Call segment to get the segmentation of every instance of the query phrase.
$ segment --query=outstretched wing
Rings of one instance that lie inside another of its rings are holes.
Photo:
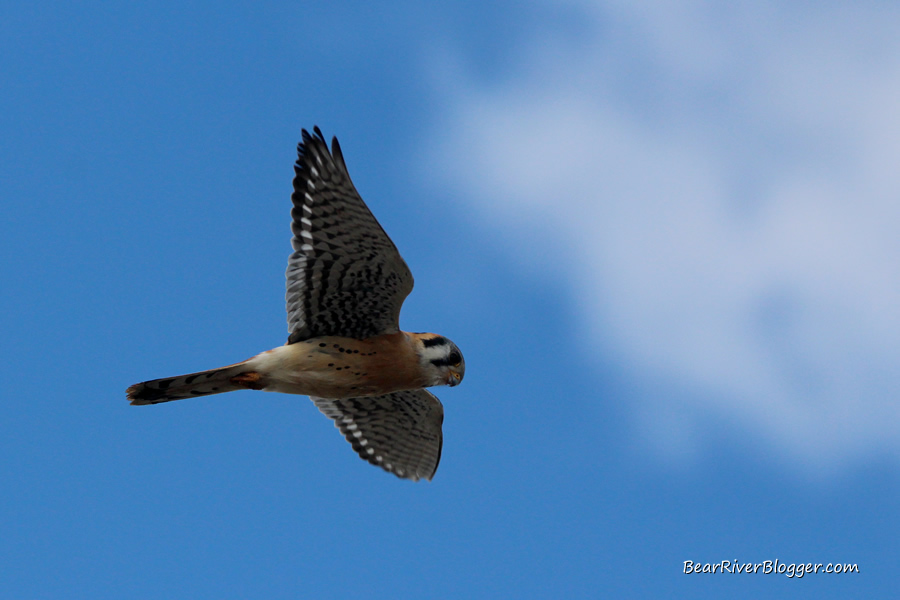
[[[427,390],[401,391],[381,396],[340,399],[311,398],[322,413],[334,420],[336,426],[361,457],[374,465],[379,466],[401,478],[416,480],[423,478],[431,480],[437,469],[441,455],[443,408],[439,400]]]
[[[290,334],[288,344],[319,336],[333,335],[362,339],[399,330],[399,315],[402,303],[413,287],[413,276],[393,243],[365,204],[352,183],[337,140],[333,139],[331,153],[319,128],[315,127],[313,137],[304,128],[295,167],[292,218],[292,253],[288,261],[286,299]]]

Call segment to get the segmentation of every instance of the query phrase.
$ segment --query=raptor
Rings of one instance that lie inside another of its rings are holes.
[[[307,395],[335,424],[361,458],[403,479],[431,479],[439,466],[442,444],[443,406],[425,387],[460,384],[465,374],[465,363],[459,348],[443,335],[400,331],[398,319],[403,302],[413,288],[413,276],[395,246],[362,199],[351,180],[337,138],[332,138],[331,151],[317,126],[311,135],[304,128],[298,150],[292,197],[292,252],[288,261],[286,298],[289,336],[287,343],[238,363],[215,369],[138,383],[126,389],[132,405],[148,405],[245,389]]]

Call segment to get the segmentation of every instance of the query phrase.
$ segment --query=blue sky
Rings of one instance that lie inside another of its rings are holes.
[[[568,2],[422,3],[5,3],[0,10],[0,191],[2,195],[4,412],[0,424],[0,589],[14,598],[434,598],[761,597],[885,597],[896,590],[900,448],[898,276],[900,44],[895,33],[900,11],[886,4]],[[468,368],[463,386],[435,390],[445,406],[443,463],[432,483],[405,483],[365,464],[306,398],[246,392],[143,408],[127,406],[123,390],[134,382],[232,363],[285,341],[284,270],[289,252],[290,182],[300,128],[316,125],[340,139],[354,182],[406,258],[417,280],[400,319],[404,329],[445,333],[463,348]],[[684,575],[683,561],[775,561],[787,563],[858,563],[859,575]]]

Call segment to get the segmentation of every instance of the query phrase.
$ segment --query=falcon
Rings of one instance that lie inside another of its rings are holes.
[[[396,247],[362,199],[351,180],[337,138],[332,138],[331,151],[317,126],[311,135],[304,128],[294,171],[292,202],[292,252],[288,261],[286,298],[289,336],[285,344],[229,366],[189,374],[152,380],[130,386],[126,393],[132,405],[148,405],[245,389],[307,395],[335,424],[361,458],[403,479],[432,479],[439,464],[442,445],[443,408],[439,400],[424,388],[443,385],[454,386],[463,381],[465,362],[457,345],[439,334],[401,332],[398,321],[402,303],[413,288],[413,276]]]

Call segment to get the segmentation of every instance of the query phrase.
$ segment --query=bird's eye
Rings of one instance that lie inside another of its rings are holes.
[[[448,355],[448,363],[454,367],[458,367],[461,363],[461,355],[458,351],[454,350]]]

